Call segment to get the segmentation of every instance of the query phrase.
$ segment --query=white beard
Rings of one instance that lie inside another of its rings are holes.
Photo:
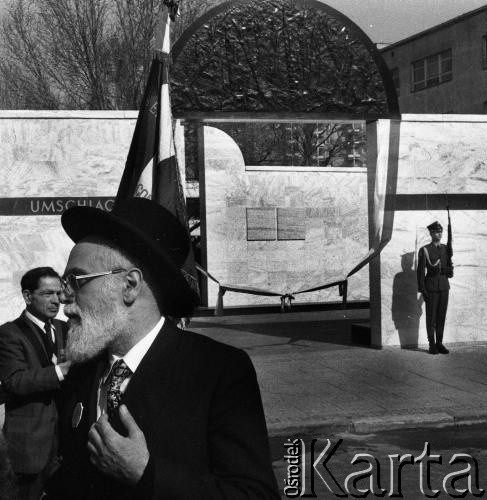
[[[69,314],[75,314],[68,321],[69,328],[67,336],[66,353],[67,360],[77,363],[83,362],[93,358],[102,353],[118,336],[124,326],[124,311],[106,296],[100,300],[92,310],[88,310],[81,312],[77,306],[72,303],[69,307]]]

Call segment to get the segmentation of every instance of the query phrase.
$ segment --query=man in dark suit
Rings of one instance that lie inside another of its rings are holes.
[[[250,360],[245,352],[191,332],[179,330],[170,319],[190,316],[197,300],[181,270],[189,249],[188,233],[167,210],[148,200],[138,198],[122,202],[110,213],[89,207],[74,207],[62,215],[63,227],[76,244],[68,260],[63,291],[69,328],[66,356],[77,364],[70,374],[72,389],[68,394],[63,421],[63,463],[48,487],[49,498],[64,499],[222,499],[280,499],[271,465],[266,427],[256,375]]]
[[[10,461],[7,454],[7,448],[5,440],[2,432],[0,429],[0,499],[5,500],[15,500],[17,497],[15,489],[15,483],[13,471],[12,472]]]
[[[61,282],[58,274],[51,267],[43,267],[30,270],[21,278],[21,289],[27,307],[18,319],[0,326],[0,378],[6,397],[4,431],[8,446],[8,451],[13,468],[16,474],[20,499],[39,499],[45,482],[56,463],[58,438],[57,433],[58,413],[57,400],[61,383],[68,372],[70,363],[62,362],[66,329],[66,323],[55,319],[60,307]]]
[[[451,269],[448,260],[448,255],[446,246],[441,243],[443,229],[440,223],[436,221],[428,226],[431,238],[431,243],[420,248],[418,255],[417,275],[418,289],[423,296],[426,306],[426,323],[429,346],[429,352],[432,354],[448,354],[449,350],[443,345],[443,335],[449,296],[449,269]]]

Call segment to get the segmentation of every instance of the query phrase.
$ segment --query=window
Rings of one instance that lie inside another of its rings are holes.
[[[396,91],[398,97],[400,94],[400,79],[399,68],[396,67],[396,68],[391,69],[391,75]]]
[[[444,51],[416,61],[412,63],[412,92],[418,91],[427,88],[452,80],[452,51],[450,49]]]

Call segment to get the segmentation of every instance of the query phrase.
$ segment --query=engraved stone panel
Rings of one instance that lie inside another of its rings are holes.
[[[246,208],[247,222],[247,241],[270,241],[276,239],[276,209],[272,208]]]
[[[306,209],[290,208],[277,208],[277,236],[278,240],[305,240],[306,234]]]

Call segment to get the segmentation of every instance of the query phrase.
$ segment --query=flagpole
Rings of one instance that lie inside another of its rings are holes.
[[[185,198],[177,155],[170,101],[170,91],[169,70],[171,62],[171,50],[170,29],[171,21],[174,21],[178,12],[178,2],[173,0],[164,0],[160,14],[155,36],[155,53],[154,58],[161,67],[161,83],[158,95],[158,101],[157,134],[159,141],[155,156],[155,168],[153,168],[152,199],[161,204],[175,215],[184,226],[190,239]],[[193,290],[199,295],[199,288],[193,248],[191,247],[182,271]]]
[[[154,53],[148,80],[140,108],[129,152],[116,199],[116,204],[123,199],[134,197],[148,198],[161,205],[176,217],[189,233],[184,194],[176,153],[173,124],[171,112],[169,88],[170,44],[169,28],[171,20],[174,20],[177,13],[178,2],[171,0],[163,0],[157,25],[151,44]],[[195,293],[199,295],[197,274],[192,248],[181,270]]]

